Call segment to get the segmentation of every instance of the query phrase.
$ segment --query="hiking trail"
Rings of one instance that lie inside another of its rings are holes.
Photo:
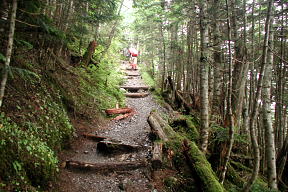
[[[132,192],[159,192],[160,191],[162,181],[157,183],[158,176],[153,176],[150,160],[151,159],[152,143],[149,139],[149,135],[151,129],[147,121],[148,116],[152,110],[157,110],[164,113],[167,111],[157,104],[149,93],[148,88],[143,82],[139,70],[131,70],[128,62],[123,62],[121,69],[125,71],[126,77],[126,82],[121,87],[127,91],[126,98],[126,106],[130,108],[134,109],[134,113],[130,116],[121,120],[110,120],[105,126],[93,126],[92,122],[81,126],[90,126],[90,133],[80,133],[78,140],[75,146],[65,154],[62,160],[62,166],[59,180],[57,184],[58,190],[62,192],[78,192],[82,191],[89,192],[119,192],[123,191]],[[137,97],[128,95],[132,95],[139,94],[143,96]],[[161,173],[166,176],[170,173]]]

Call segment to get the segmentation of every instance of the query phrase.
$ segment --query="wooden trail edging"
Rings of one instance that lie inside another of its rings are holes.
[[[119,171],[132,170],[148,166],[148,164],[146,160],[137,161],[131,162],[118,162],[98,163],[90,163],[75,161],[69,161],[71,160],[67,161],[65,167],[69,169],[72,169],[84,171],[93,171],[102,173],[104,172]]]
[[[98,142],[97,147],[97,151],[103,153],[110,153],[108,154],[115,153],[129,152],[134,152],[144,147],[137,145],[132,145],[124,144],[120,142],[104,141],[100,141],[102,142]]]
[[[145,90],[146,92],[149,88],[149,86],[120,86],[120,88],[127,89],[125,90],[132,91]]]
[[[81,135],[86,138],[91,139],[98,142],[101,141],[108,139],[110,138],[106,137],[100,136],[94,134],[88,133],[82,133]]]
[[[148,93],[125,93],[126,98],[127,97],[134,98],[141,98],[146,97],[150,94]]]
[[[105,110],[106,114],[110,115],[117,114],[121,114],[130,113],[134,110],[131,108],[125,107],[127,108],[115,108],[107,109]]]

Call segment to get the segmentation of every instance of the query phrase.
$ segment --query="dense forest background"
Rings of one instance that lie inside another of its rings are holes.
[[[0,8],[0,51],[1,73],[0,102],[1,109],[0,124],[0,187],[7,191],[33,191],[45,189],[57,176],[59,169],[57,155],[63,148],[67,147],[77,131],[73,126],[73,120],[82,119],[98,122],[103,118],[102,110],[117,104],[123,105],[123,93],[117,88],[122,80],[118,65],[123,59],[122,50],[133,44],[139,48],[143,74],[150,86],[154,86],[156,96],[165,100],[174,109],[194,118],[199,134],[196,143],[209,161],[219,181],[229,191],[241,190],[246,191],[286,191],[288,184],[287,169],[288,142],[287,125],[287,69],[288,65],[287,44],[288,0],[210,0],[189,1],[181,0],[153,0],[149,1],[137,0],[128,3],[133,5],[134,15],[128,15],[129,23],[123,17],[128,1],[100,0],[17,0],[2,0]]]

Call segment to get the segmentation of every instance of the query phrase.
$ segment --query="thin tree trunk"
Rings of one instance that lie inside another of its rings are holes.
[[[229,76],[228,91],[227,106],[228,110],[227,117],[229,124],[229,134],[228,147],[227,152],[224,157],[224,161],[222,170],[220,174],[220,183],[223,184],[225,179],[225,176],[227,171],[227,167],[232,149],[234,141],[234,123],[232,111],[232,105],[231,107],[232,101],[231,103],[232,95],[232,61],[231,42],[231,31],[229,15],[229,9],[228,0],[226,0],[227,21],[228,35],[228,42],[229,62]]]
[[[269,36],[270,22],[272,6],[274,0],[270,0],[268,3],[268,10],[265,25],[265,32],[263,49],[261,66],[258,83],[256,94],[254,100],[252,111],[250,117],[249,127],[250,131],[251,138],[253,151],[254,162],[253,171],[251,176],[246,184],[243,189],[243,191],[248,192],[258,176],[260,159],[259,149],[255,128],[255,122],[257,118],[259,103],[258,105],[258,101],[260,98],[263,80],[263,77],[266,66],[267,60],[268,42]]]
[[[201,108],[201,147],[200,145],[201,150],[205,153],[207,151],[209,134],[209,107],[208,88],[208,66],[209,68],[208,59],[208,45],[209,41],[208,26],[208,20],[207,22],[208,16],[207,11],[208,1],[206,0],[200,0],[200,28],[201,42],[201,46],[200,71],[201,77],[200,82]]]
[[[265,130],[265,138],[266,142],[265,143],[267,168],[267,172],[268,184],[269,188],[277,190],[277,185],[276,164],[276,154],[275,150],[274,133],[274,129],[272,125],[271,110],[271,93],[270,95],[271,89],[272,72],[273,64],[273,54],[271,50],[272,48],[273,50],[273,30],[271,25],[270,27],[270,40],[269,42],[270,48],[268,51],[268,60],[263,81],[262,100],[263,98],[263,123]],[[272,22],[273,24],[272,18],[270,22],[272,26]]]
[[[213,37],[214,51],[213,56],[215,68],[214,69],[214,75],[213,102],[213,113],[220,114],[221,98],[221,70],[220,70],[222,66],[221,49],[221,44],[220,31],[219,27],[220,23],[218,19],[219,18],[220,8],[220,1],[218,0],[214,0],[213,7],[214,5],[213,20],[214,29],[213,32]]]
[[[3,69],[3,74],[1,82],[0,93],[0,107],[2,106],[4,94],[5,94],[5,89],[8,77],[8,69],[10,65],[11,55],[12,55],[13,43],[14,38],[15,24],[17,8],[17,0],[13,0],[12,4],[11,17],[10,22],[10,26],[8,38],[8,43],[6,53],[6,58],[5,65]]]

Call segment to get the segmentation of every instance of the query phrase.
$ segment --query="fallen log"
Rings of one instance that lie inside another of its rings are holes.
[[[107,109],[105,110],[106,114],[110,115],[117,114],[123,114],[132,112],[134,110],[131,108],[126,108],[128,107],[124,108],[117,108]]]
[[[160,114],[154,111],[155,112],[151,112],[150,115],[151,117],[155,118],[155,119],[161,127],[163,131],[166,135],[167,137],[171,139],[172,138],[176,135],[176,133],[173,129],[168,123],[168,122],[163,119],[160,115]]]
[[[133,110],[129,113],[125,113],[127,114],[120,115],[112,119],[113,120],[121,120],[129,117],[137,113],[135,112],[137,111]]]
[[[69,169],[73,169],[85,171],[89,171],[106,172],[116,171],[131,170],[140,168],[148,166],[147,162],[144,160],[140,160],[142,161],[126,162],[117,162],[99,163],[90,163],[75,161],[66,161],[66,165],[65,167]]]
[[[120,86],[120,88],[123,88],[129,91],[134,91],[143,90],[147,90],[150,88],[147,86]]]
[[[183,104],[185,109],[189,112],[192,111],[192,104],[191,104],[187,101],[185,100],[183,96],[182,97],[180,90],[179,92],[177,89],[176,94]]]
[[[124,144],[119,142],[105,141],[100,141],[97,145],[97,151],[101,153],[107,154],[114,153],[118,153],[133,152],[138,150],[144,147],[137,145],[132,145]]]
[[[127,67],[126,70],[131,71],[131,70],[134,71],[138,71],[138,69],[134,69],[130,67]]]
[[[127,76],[137,77],[142,75],[135,73],[134,73],[127,73]]]
[[[164,142],[168,141],[168,137],[167,136],[162,128],[161,124],[159,122],[155,117],[156,116],[152,115],[152,111],[148,117],[148,122],[151,128],[152,133],[156,135],[156,137],[164,141]]]
[[[127,97],[134,98],[141,98],[146,97],[150,94],[148,93],[125,93],[126,98]]]
[[[86,133],[82,133],[82,135],[83,137],[97,141],[102,141],[109,138],[106,137],[100,136],[94,134]]]
[[[158,169],[162,167],[163,145],[163,143],[155,142],[153,144],[153,148],[152,157],[151,161],[153,169]]]
[[[217,177],[212,169],[210,164],[207,160],[205,156],[199,149],[195,143],[196,142],[188,142],[188,140],[184,140],[183,143],[183,154],[185,157],[190,169],[192,173],[196,173],[199,178],[201,181],[201,185],[203,189],[203,191],[211,192],[215,192],[215,191],[219,192],[223,192],[225,191],[224,187],[220,184]]]
[[[165,140],[168,140],[164,143],[168,149],[168,159],[172,159],[175,153],[183,153],[188,164],[191,169],[192,173],[196,173],[197,177],[199,177],[203,191],[211,192],[214,191],[220,192],[225,191],[223,186],[219,182],[217,177],[213,171],[210,164],[203,153],[199,149],[195,143],[196,142],[189,142],[186,140],[182,141],[184,136],[181,136],[173,130],[173,128],[165,121],[162,118],[157,112],[151,112],[148,118],[148,122],[150,123],[152,131],[157,127],[157,129],[161,129],[164,135]],[[182,151],[179,147],[182,145],[183,147]]]

